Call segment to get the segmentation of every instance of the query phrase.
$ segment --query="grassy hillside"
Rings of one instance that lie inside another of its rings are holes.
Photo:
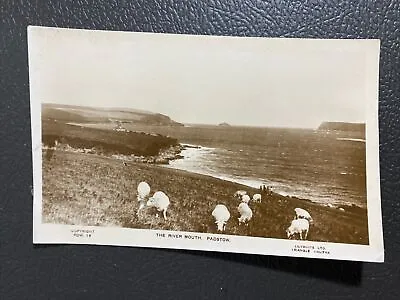
[[[55,145],[55,141],[65,145],[67,144],[74,148],[94,148],[98,154],[103,154],[110,155],[115,154],[145,156],[149,156],[158,155],[161,150],[178,144],[177,139],[172,138],[159,135],[153,135],[144,133],[132,132],[120,132],[109,130],[104,130],[100,129],[76,126],[53,120],[42,120],[42,141],[45,146],[52,147]]]
[[[341,211],[312,203],[308,201],[282,196],[275,194],[263,199],[261,203],[251,203],[254,216],[248,227],[238,225],[237,201],[232,196],[237,189],[245,189],[251,194],[258,191],[241,185],[209,177],[148,164],[130,163],[126,167],[116,160],[91,154],[71,153],[55,150],[52,160],[43,160],[43,222],[84,225],[115,226],[134,228],[157,229],[215,233],[216,229],[211,213],[216,204],[225,204],[231,212],[231,218],[228,223],[226,234],[278,238],[286,238],[285,231],[293,217],[295,207],[301,207],[308,210],[316,221],[310,229],[309,240],[362,244],[368,244],[367,212],[361,209]],[[141,180],[148,181],[153,191],[162,190],[170,197],[171,205],[167,214],[169,218],[166,222],[161,218],[156,218],[154,209],[147,208],[140,217],[136,216],[137,203],[136,198],[136,187]]]
[[[126,123],[135,123],[139,124],[156,125],[181,126],[181,124],[172,120],[167,116],[160,114],[140,110],[116,108],[97,108],[81,106],[64,105],[44,103],[46,104],[42,104],[42,120],[56,120],[65,122],[92,123],[100,122],[105,123],[119,122]]]

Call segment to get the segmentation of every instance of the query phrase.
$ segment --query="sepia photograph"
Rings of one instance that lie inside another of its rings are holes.
[[[28,26],[28,37],[31,119],[32,126],[34,243],[87,244],[167,248],[382,262],[384,257],[379,172],[378,90],[379,40],[337,40],[211,36],[90,30]]]

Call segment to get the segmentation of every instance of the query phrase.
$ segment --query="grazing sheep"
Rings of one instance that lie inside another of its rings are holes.
[[[126,166],[127,166],[127,163],[123,161],[123,165]]]
[[[286,231],[288,239],[289,239],[295,235],[296,233],[299,234],[301,240],[303,240],[303,231],[305,234],[304,239],[307,239],[307,237],[309,229],[309,223],[307,219],[294,219],[296,220],[292,220],[291,224],[287,229]]]
[[[345,211],[343,207],[342,209],[340,206],[339,210],[341,211]]]
[[[249,207],[247,203],[241,202],[243,203],[240,203],[237,209],[240,215],[240,217],[238,218],[239,226],[241,223],[245,223],[246,225],[247,226],[253,215],[251,208]]]
[[[295,208],[294,211],[295,211],[295,215],[294,219],[304,219],[308,220],[312,225],[313,221],[313,220],[310,214],[305,210],[301,208]]]
[[[247,195],[243,195],[241,201],[242,202],[248,204],[250,201],[250,196],[246,194]]]
[[[219,231],[223,232],[226,228],[226,224],[230,217],[230,215],[229,211],[225,205],[219,204],[218,203],[212,212],[212,216],[213,216],[217,225],[218,232]]]
[[[150,207],[155,207],[159,212],[162,211],[165,220],[167,220],[166,213],[166,212],[170,203],[169,197],[163,192],[161,191],[156,191],[153,196],[149,198],[149,199],[147,202],[147,206]],[[158,213],[156,215],[158,218]]]
[[[243,190],[239,190],[235,192],[234,197],[240,199],[245,195],[247,194],[247,192]]]
[[[255,202],[261,203],[261,198],[262,200],[261,194],[254,194],[252,200]]]
[[[149,196],[151,189],[148,183],[143,181],[138,184],[137,191],[137,200],[139,203],[139,207],[137,213],[138,216],[139,214],[139,213],[145,206],[145,202],[147,197]]]

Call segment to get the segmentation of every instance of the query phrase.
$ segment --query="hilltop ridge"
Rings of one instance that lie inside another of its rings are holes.
[[[43,103],[42,106],[42,118],[56,120],[66,122],[98,123],[113,123],[117,122],[124,123],[130,123],[150,125],[178,126],[182,126],[184,125],[173,120],[168,116],[159,113],[155,113],[147,111],[128,108],[106,108],[82,106],[66,105],[59,104]]]
[[[336,131],[344,131],[361,132],[365,132],[365,123],[360,123],[340,122],[323,122],[319,125],[318,130],[322,130],[331,131],[329,130]]]

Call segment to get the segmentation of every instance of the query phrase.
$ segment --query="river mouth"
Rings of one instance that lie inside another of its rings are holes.
[[[241,176],[229,174],[225,172],[221,172],[216,165],[218,155],[222,152],[226,153],[226,150],[213,147],[208,147],[197,144],[193,144],[181,143],[182,151],[180,152],[181,158],[169,161],[168,164],[163,165],[163,167],[186,171],[193,173],[204,175],[231,182],[258,189],[262,186],[267,186],[275,193],[285,197],[291,197],[313,202],[325,206],[333,208],[342,208],[349,207],[365,209],[363,206],[355,204],[350,201],[346,201],[334,199],[335,194],[324,190],[284,180],[272,180],[268,178],[263,178],[259,176]],[[342,176],[349,174],[345,172],[342,172]],[[243,154],[243,150],[239,153]]]

